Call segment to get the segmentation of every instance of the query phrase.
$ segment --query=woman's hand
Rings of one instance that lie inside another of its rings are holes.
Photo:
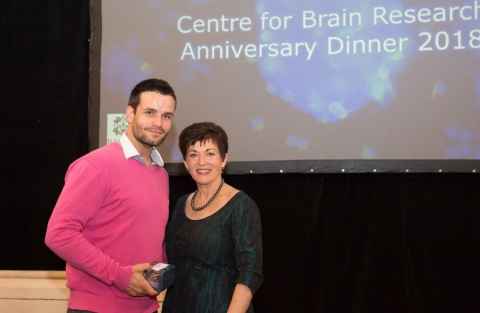
[[[227,313],[243,313],[247,312],[251,302],[253,295],[249,287],[243,284],[238,283],[235,287],[234,292],[230,304],[228,308]]]

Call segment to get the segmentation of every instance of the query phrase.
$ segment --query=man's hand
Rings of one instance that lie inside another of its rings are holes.
[[[127,288],[127,293],[131,296],[156,296],[157,292],[153,289],[143,275],[143,271],[151,266],[149,263],[144,263],[140,264],[133,265],[133,273]]]

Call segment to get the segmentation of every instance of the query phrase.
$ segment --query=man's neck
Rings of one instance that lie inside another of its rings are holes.
[[[127,137],[142,157],[146,165],[149,166],[152,164],[151,154],[152,150],[152,147],[144,144],[139,141],[132,135],[130,131],[126,131],[128,132],[126,133]]]

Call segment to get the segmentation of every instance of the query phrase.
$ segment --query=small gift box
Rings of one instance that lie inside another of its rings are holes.
[[[173,284],[175,277],[175,266],[170,264],[162,263],[157,263],[144,271],[144,276],[150,284],[157,292],[161,292],[169,287]]]

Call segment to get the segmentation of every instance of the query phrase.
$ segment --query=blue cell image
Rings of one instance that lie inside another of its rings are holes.
[[[210,2],[209,0],[191,0],[191,3],[194,5],[202,5],[206,4]]]
[[[260,131],[264,130],[265,126],[265,121],[263,117],[255,117],[250,120],[250,128],[255,131]]]
[[[153,9],[160,9],[165,6],[165,1],[163,0],[146,0],[147,4],[147,6]]]
[[[480,78],[477,78],[476,81],[476,93],[475,102],[474,104],[477,109],[480,110]]]
[[[472,154],[472,148],[470,145],[466,144],[455,144],[457,145],[450,146],[448,147],[447,156],[449,158],[470,158]]]
[[[440,96],[443,96],[447,91],[447,84],[444,82],[437,82],[434,86],[432,92],[432,98],[436,98]]]
[[[132,87],[140,81],[151,76],[151,70],[148,62],[131,52],[131,50],[126,48],[116,48],[106,53],[110,55],[104,58],[106,61],[103,67],[103,73],[105,80],[106,87],[112,90],[120,89],[123,94],[128,94]]]
[[[452,127],[445,130],[445,134],[448,140],[447,153],[446,152],[448,158],[479,158],[480,142],[480,137],[469,129]]]
[[[375,158],[377,157],[377,153],[375,149],[371,147],[365,146],[362,149],[362,153],[361,157],[364,159],[368,159]]]
[[[171,160],[174,162],[181,162],[183,161],[183,157],[179,149],[173,149],[172,155],[171,156]]]
[[[471,142],[474,138],[472,132],[466,129],[452,128],[447,128],[445,132],[449,140],[458,142],[465,143]]]
[[[298,1],[258,0],[256,9],[258,24],[258,44],[277,43],[281,48],[283,43],[300,43],[297,53],[292,57],[261,57],[257,65],[270,93],[286,102],[293,107],[313,117],[320,123],[335,123],[349,118],[357,111],[370,104],[385,107],[389,105],[394,94],[394,81],[397,74],[406,66],[413,51],[407,40],[402,41],[401,38],[414,38],[414,31],[410,25],[405,24],[388,27],[373,25],[372,9],[379,1]],[[387,9],[403,9],[402,1],[382,1],[382,6]],[[396,44],[398,48],[385,51],[383,44],[387,39]],[[307,47],[314,51],[309,54]]]
[[[297,136],[293,135],[288,135],[286,141],[287,146],[300,150],[305,150],[308,148],[309,142],[307,139]]]
[[[191,83],[197,79],[201,79],[205,77],[208,77],[211,72],[209,65],[205,63],[196,61],[184,61],[180,69],[180,80],[187,83]]]

